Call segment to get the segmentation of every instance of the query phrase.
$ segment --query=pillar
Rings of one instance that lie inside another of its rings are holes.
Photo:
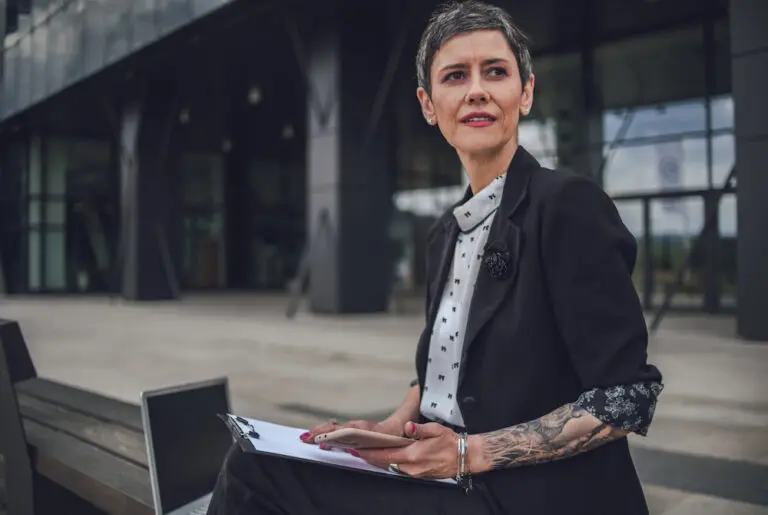
[[[387,309],[393,274],[392,246],[388,234],[391,212],[391,187],[388,175],[394,173],[391,163],[392,155],[388,139],[388,109],[384,109],[374,137],[366,144],[371,115],[385,72],[393,40],[381,15],[371,12],[372,7],[362,1],[337,10],[323,9],[325,15],[314,22],[315,32],[308,47],[307,72],[308,85],[307,184],[308,224],[312,253],[310,269],[310,309],[320,313],[359,313],[383,311]]]
[[[595,73],[593,38],[598,26],[599,10],[595,8],[594,0],[559,0],[553,21],[557,36],[562,44],[574,40],[580,41],[581,46],[578,58],[573,60],[563,59],[559,68],[558,87],[555,99],[556,128],[558,167],[565,168],[590,177],[602,186],[603,140],[603,112],[601,104],[600,89]]]
[[[121,293],[124,298],[137,301],[174,299],[178,297],[181,209],[177,192],[176,161],[172,142],[173,128],[177,124],[172,89],[149,88],[143,98],[127,103],[122,114],[120,132],[121,202],[121,239],[119,252]]]
[[[576,83],[585,80],[584,76],[578,75],[573,78],[572,88],[558,91],[558,99],[561,103],[557,113],[556,131],[558,168],[570,169],[577,173],[588,176],[601,185],[603,184],[602,171],[602,133],[603,129],[601,113],[583,102],[586,95],[584,82]]]
[[[735,109],[735,143],[738,209],[737,281],[738,285],[737,308],[737,331],[740,336],[749,340],[768,341],[768,318],[765,307],[768,303],[768,268],[765,263],[768,252],[768,231],[765,224],[768,219],[768,174],[765,169],[768,158],[768,97],[765,93],[768,89],[768,33],[765,29],[768,25],[768,3],[763,0],[730,0],[730,22],[732,65],[732,87]]]

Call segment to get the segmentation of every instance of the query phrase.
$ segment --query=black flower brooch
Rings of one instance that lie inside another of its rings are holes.
[[[499,280],[505,278],[510,269],[509,264],[510,254],[505,245],[501,242],[495,241],[484,246],[484,255],[482,263],[483,267],[487,269],[492,278]]]

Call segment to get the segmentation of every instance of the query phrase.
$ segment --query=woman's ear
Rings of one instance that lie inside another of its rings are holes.
[[[521,114],[526,117],[530,112],[533,104],[534,92],[535,80],[535,76],[531,74],[523,89],[521,98],[520,107]]]
[[[424,117],[428,124],[435,125],[437,122],[434,106],[427,92],[422,86],[417,89],[417,97],[421,106],[422,112]]]

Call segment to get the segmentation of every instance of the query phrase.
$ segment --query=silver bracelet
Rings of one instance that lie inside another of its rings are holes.
[[[458,485],[468,493],[472,488],[472,478],[470,473],[467,473],[467,453],[468,447],[467,440],[468,436],[467,433],[460,433],[458,440],[458,469],[456,479]]]

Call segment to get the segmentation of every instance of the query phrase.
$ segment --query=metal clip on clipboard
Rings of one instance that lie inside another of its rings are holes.
[[[227,415],[219,414],[219,416],[225,423],[229,429],[235,441],[237,441],[243,450],[253,452],[256,451],[250,439],[251,438],[260,439],[260,435],[247,420],[241,417],[234,417]],[[247,432],[242,429],[238,422],[244,425],[248,428]]]

